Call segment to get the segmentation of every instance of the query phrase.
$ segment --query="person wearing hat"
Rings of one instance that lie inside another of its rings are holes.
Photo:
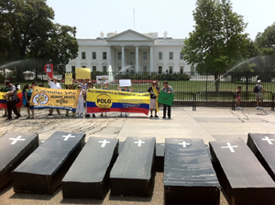
[[[85,90],[83,90],[81,85],[78,85],[78,90],[80,91],[79,95],[78,102],[76,110],[76,117],[81,117],[81,118],[83,117],[83,113],[84,101]]]
[[[154,117],[153,116],[153,109],[155,112],[155,117],[158,118],[157,112],[158,110],[157,98],[159,94],[160,90],[158,86],[157,88],[157,83],[158,82],[154,81],[153,80],[152,85],[148,90],[148,91],[150,94],[150,114],[151,112],[150,118]]]
[[[263,99],[263,95],[262,92],[266,91],[264,90],[262,85],[261,84],[261,80],[258,80],[256,85],[255,86],[253,90],[255,93],[257,104],[256,110],[257,108],[257,110],[261,110],[264,109],[260,106],[262,106]]]
[[[88,84],[88,88],[86,89],[96,89],[94,86],[92,81],[89,81]],[[85,117],[90,117],[90,114],[86,114]],[[95,118],[96,117],[95,114],[93,114],[91,115]],[[85,101],[87,97],[87,96],[86,92],[85,95]],[[87,107],[87,104],[86,105]]]
[[[57,82],[57,78],[55,77],[53,77],[53,82],[51,82],[49,76],[47,78],[49,86],[51,87],[49,88],[56,89],[62,89],[62,87],[61,87],[60,83]],[[53,109],[50,109],[49,112],[48,116],[51,116],[53,112]],[[56,108],[58,115],[61,115],[60,111],[61,110],[57,109]]]
[[[5,120],[12,120],[12,110],[16,116],[15,119],[17,119],[21,116],[16,107],[17,99],[18,98],[17,96],[16,87],[13,85],[12,85],[10,81],[6,81],[5,85],[9,88],[7,93],[3,96],[6,98],[7,104],[8,118]]]

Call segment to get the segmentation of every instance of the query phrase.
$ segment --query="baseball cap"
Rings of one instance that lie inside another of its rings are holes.
[[[261,83],[261,80],[256,81],[259,83]]]

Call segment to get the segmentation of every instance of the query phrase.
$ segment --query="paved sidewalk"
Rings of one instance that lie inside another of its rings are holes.
[[[86,142],[91,136],[114,138],[124,141],[128,137],[134,136],[155,137],[157,142],[164,142],[166,138],[202,138],[206,145],[210,141],[236,138],[240,137],[246,142],[248,133],[275,133],[275,112],[267,108],[263,110],[257,110],[254,108],[244,108],[240,111],[233,111],[228,108],[212,108],[198,107],[196,111],[192,111],[191,107],[186,107],[182,108],[172,108],[172,120],[162,119],[162,110],[158,114],[160,118],[149,118],[143,114],[131,114],[127,117],[118,117],[118,113],[108,113],[106,117],[86,118],[80,118],[64,117],[65,111],[61,111],[63,115],[57,115],[56,110],[53,116],[47,116],[48,110],[35,110],[35,119],[26,119],[26,109],[21,109],[21,113],[23,117],[17,120],[5,121],[5,118],[0,118],[0,137],[7,131],[27,132],[38,133],[40,139],[46,139],[56,131],[72,132],[79,133],[86,133]],[[51,196],[41,195],[17,194],[14,193],[10,184],[6,189],[0,191],[0,204],[18,204],[22,205],[41,204],[126,204],[153,204],[151,205],[163,204],[163,173],[157,173],[153,198],[114,197],[107,195],[104,201],[86,200],[63,200],[61,189],[58,190],[55,195]],[[222,195],[221,200],[221,204],[228,204]],[[3,116],[3,110],[0,110],[0,116]]]

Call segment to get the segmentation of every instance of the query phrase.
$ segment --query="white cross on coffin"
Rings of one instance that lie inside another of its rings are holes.
[[[232,147],[231,143],[227,143],[227,146],[223,146],[220,148],[229,148],[229,149],[233,154],[235,152],[234,148],[238,147],[238,145],[233,145]]]
[[[137,143],[139,148],[140,147],[141,147],[142,144],[145,143],[144,141],[140,140],[133,143]]]
[[[267,136],[264,137],[266,138],[262,138],[263,141],[267,141],[269,143],[267,144],[273,145],[272,141],[275,141],[275,139],[271,139]]]
[[[103,141],[99,141],[99,143],[102,143],[101,147],[105,147],[107,143],[110,143],[110,141],[104,140]]]
[[[190,145],[190,143],[188,143],[185,141],[181,142],[183,143],[179,143],[177,144],[182,145],[182,147],[186,148],[187,145]]]
[[[64,141],[66,141],[70,138],[74,138],[76,137],[70,134],[67,135],[63,135],[62,137],[64,137]]]
[[[19,141],[25,141],[25,139],[21,139],[22,136],[18,136],[17,138],[9,138],[9,140],[13,140],[14,141],[10,144],[12,145],[16,144],[18,140]]]

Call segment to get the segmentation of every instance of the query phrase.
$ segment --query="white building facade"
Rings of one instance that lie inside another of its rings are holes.
[[[108,72],[108,69],[111,64],[113,74],[114,73],[121,72],[146,72],[169,73],[191,73],[191,65],[188,65],[183,59],[181,52],[184,45],[184,39],[174,39],[167,37],[167,33],[165,32],[163,37],[158,37],[158,33],[154,33],[142,34],[132,30],[127,30],[121,33],[108,33],[106,38],[102,32],[101,33],[99,38],[95,39],[78,39],[79,49],[77,58],[70,60],[69,64],[66,65],[66,72],[75,72],[75,68],[89,68],[94,71]]]

